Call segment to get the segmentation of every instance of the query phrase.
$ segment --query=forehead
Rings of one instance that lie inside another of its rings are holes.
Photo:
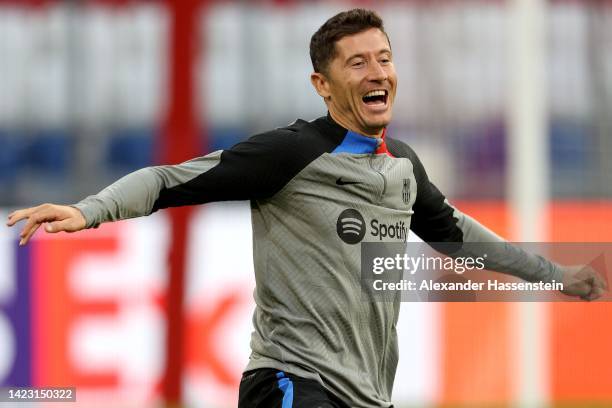
[[[387,37],[382,31],[377,28],[372,28],[356,34],[345,36],[336,42],[336,47],[337,57],[342,60],[350,57],[356,54],[363,54],[378,53],[384,50],[390,50],[390,46]]]

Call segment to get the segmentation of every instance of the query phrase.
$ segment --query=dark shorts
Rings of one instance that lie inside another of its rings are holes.
[[[243,374],[239,392],[239,408],[350,408],[322,387],[317,381],[303,378],[278,370],[265,368],[250,371]]]

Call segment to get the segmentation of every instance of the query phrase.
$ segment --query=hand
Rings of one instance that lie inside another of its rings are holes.
[[[603,278],[589,265],[579,265],[575,266],[568,266],[564,267],[563,285],[564,289],[560,292],[570,296],[579,296],[581,299],[590,301],[599,298],[604,292],[608,290],[607,284]]]
[[[49,233],[54,233],[62,231],[69,232],[75,232],[86,228],[86,220],[80,211],[73,207],[62,205],[44,204],[39,206],[15,211],[9,215],[7,224],[9,227],[24,219],[28,219],[20,234],[20,240],[19,245],[25,245],[36,231],[43,223],[47,223],[44,230]]]

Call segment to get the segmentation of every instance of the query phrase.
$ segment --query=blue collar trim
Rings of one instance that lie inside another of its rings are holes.
[[[344,153],[361,154],[370,154],[376,151],[379,139],[365,136],[364,135],[348,130],[343,140],[332,152],[332,154]]]

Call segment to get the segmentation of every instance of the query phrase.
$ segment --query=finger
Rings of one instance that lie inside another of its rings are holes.
[[[591,286],[583,281],[579,281],[571,285],[569,289],[571,291],[576,295],[583,296],[587,296],[591,291]]]
[[[19,245],[21,246],[26,245],[34,233],[37,231],[41,224],[39,223],[34,226],[34,227],[30,229],[26,236],[21,238]]]
[[[51,210],[47,209],[38,210],[34,213],[30,215],[20,234],[20,238],[30,237],[41,224],[47,221],[55,221],[56,216]]]
[[[596,270],[589,266],[580,271],[582,272],[581,281],[585,283],[591,287],[596,287],[604,289],[607,289],[607,284],[601,276]]]
[[[586,297],[585,295],[586,300],[590,301],[598,299],[603,294],[603,290],[601,288],[595,287],[594,288]]]
[[[35,219],[31,217],[32,218],[28,218],[27,222],[24,225],[19,235],[22,239],[27,236],[32,229],[38,224],[39,224]]]
[[[20,233],[21,238],[25,237],[36,224],[40,224],[42,222],[39,219],[38,215],[33,215],[29,216]]]
[[[581,300],[582,299],[586,301],[592,301],[593,299],[593,292],[589,292],[591,293],[581,296]]]
[[[594,285],[604,290],[607,290],[608,288],[607,282],[596,272],[594,272]]]
[[[23,209],[21,210],[17,210],[13,212],[9,215],[7,224],[8,226],[12,226],[16,223],[24,219],[29,217],[36,209],[38,207],[35,207],[31,208]]]
[[[12,226],[17,221],[16,218],[17,215],[19,211],[17,210],[15,211],[14,211],[8,215],[7,224],[8,226]]]
[[[597,287],[594,291],[594,294],[592,295],[593,299],[594,300],[599,298],[604,295],[605,291],[601,288]]]
[[[593,279],[593,286],[597,288],[599,288],[603,290],[606,289],[606,285],[602,278],[596,275]]]
[[[14,212],[9,215],[9,226],[11,226],[18,222],[22,220],[30,217],[33,215],[42,211],[48,211],[52,207],[48,204],[44,204],[37,206],[14,211]]]

